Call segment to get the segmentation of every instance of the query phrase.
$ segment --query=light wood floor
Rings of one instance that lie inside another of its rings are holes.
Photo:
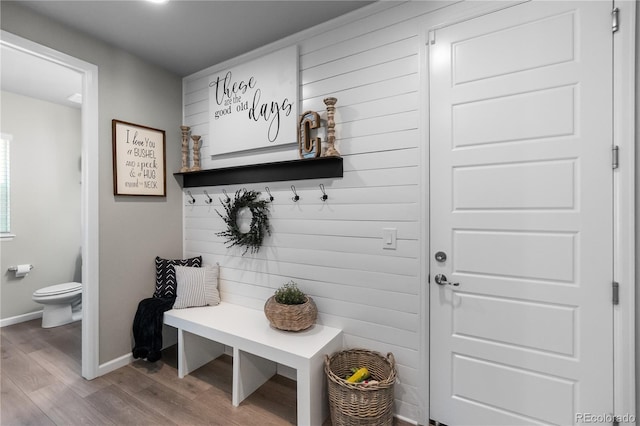
[[[0,426],[32,425],[36,426],[55,425],[64,426],[87,425],[223,425],[227,426],[274,425],[294,425],[296,420],[296,382],[280,376],[275,376],[237,407],[231,405],[232,359],[224,356],[204,366],[183,379],[177,377],[175,348],[166,350],[161,361],[152,363],[140,360],[89,382],[81,377],[81,322],[51,329],[41,329],[39,320],[35,320],[1,328],[0,396]],[[409,426],[404,422],[396,422],[400,426]],[[331,426],[328,419],[323,426]]]

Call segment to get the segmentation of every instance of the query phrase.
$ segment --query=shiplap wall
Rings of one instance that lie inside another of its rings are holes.
[[[301,105],[299,111],[316,110],[326,117],[324,97],[337,97],[336,126],[337,146],[344,159],[344,178],[191,188],[196,204],[189,204],[185,195],[184,216],[185,256],[203,255],[205,262],[220,262],[222,299],[260,309],[278,286],[292,279],[315,300],[319,310],[319,323],[344,329],[346,347],[362,347],[383,353],[392,352],[397,362],[399,380],[395,389],[395,413],[406,419],[424,422],[428,412],[427,377],[424,349],[427,341],[426,280],[422,261],[426,220],[423,191],[424,161],[427,149],[424,110],[420,104],[425,101],[425,38],[428,27],[469,14],[477,5],[448,2],[381,2],[324,26],[322,31],[308,31],[273,46],[272,51],[295,43],[299,48]],[[271,207],[272,234],[258,253],[241,256],[241,248],[226,249],[223,238],[216,236],[225,226],[215,210],[223,211],[220,204],[223,189],[230,195],[242,187],[264,192],[267,185],[275,198]],[[231,66],[225,62],[184,79],[184,123],[203,136],[202,161],[203,169],[297,159],[297,144],[276,150],[245,153],[213,158],[208,154],[208,146],[216,141],[208,141],[208,75]],[[382,228],[397,228],[397,250],[384,250],[382,242]],[[320,183],[324,184],[329,200],[321,201]],[[268,48],[238,61],[247,60],[270,52]],[[300,200],[293,203],[291,185],[295,185]],[[205,204],[204,189],[214,199],[213,205]]]

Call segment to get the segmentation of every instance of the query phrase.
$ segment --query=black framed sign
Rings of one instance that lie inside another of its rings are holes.
[[[114,119],[112,123],[113,157],[114,195],[166,196],[165,135],[165,131]]]

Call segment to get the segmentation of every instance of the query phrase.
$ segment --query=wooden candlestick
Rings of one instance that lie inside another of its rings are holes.
[[[200,147],[199,143],[201,136],[197,135],[192,135],[191,137],[193,140],[193,158],[194,164],[191,168],[190,171],[197,171],[201,170],[200,163]]]
[[[188,166],[189,141],[189,134],[190,126],[180,126],[182,134],[182,166],[180,170],[181,173],[187,172],[190,170]]]
[[[327,108],[327,133],[328,147],[324,154],[325,157],[339,157],[341,156],[335,147],[335,121],[334,117],[335,111],[335,105],[337,102],[337,98],[333,97],[328,97],[323,100]]]

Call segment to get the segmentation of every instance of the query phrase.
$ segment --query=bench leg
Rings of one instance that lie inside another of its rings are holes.
[[[272,377],[276,373],[277,363],[266,359],[240,350],[234,347],[233,352],[233,371],[232,404],[237,407],[242,401],[256,390]]]
[[[312,362],[309,368],[300,368],[297,372],[297,424],[302,425],[321,426],[328,415],[328,399],[326,395],[325,379],[322,364]]]
[[[297,405],[298,409],[297,422],[299,426],[306,425],[317,426],[321,426],[330,413],[328,397],[327,380],[324,370],[324,354],[331,354],[341,349],[342,345],[342,335],[334,337],[331,341],[326,344],[322,350],[309,360],[308,364],[302,367],[297,370]]]
[[[219,343],[179,329],[178,332],[178,374],[179,378],[183,378],[191,372],[224,354],[224,345]]]

